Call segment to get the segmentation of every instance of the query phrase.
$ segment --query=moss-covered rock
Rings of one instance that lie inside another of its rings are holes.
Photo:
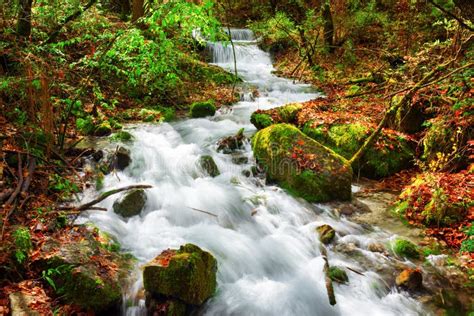
[[[163,114],[159,110],[144,108],[145,109],[141,109],[138,113],[138,118],[144,122],[159,122],[162,120],[163,116]]]
[[[112,132],[112,128],[109,122],[108,121],[104,121],[96,127],[93,134],[96,136],[107,136],[111,134]]]
[[[193,118],[200,118],[214,115],[216,111],[216,107],[214,102],[213,100],[209,100],[209,101],[200,102],[196,102],[191,105],[190,110],[190,116]]]
[[[55,292],[62,300],[69,304],[74,304],[84,309],[98,313],[119,307],[122,299],[122,286],[125,282],[133,262],[130,256],[124,255],[117,252],[113,252],[108,249],[109,241],[102,242],[97,228],[92,230],[82,226],[72,234],[61,236],[54,239],[48,239],[41,248],[40,256],[33,264],[43,271],[42,276],[50,285],[54,285]]]
[[[286,105],[268,110],[258,110],[251,114],[251,123],[259,130],[267,127],[273,124],[280,123],[292,123],[296,121],[297,114],[302,108],[302,104],[298,103],[292,103]]]
[[[254,112],[255,113],[252,113],[250,121],[259,130],[267,127],[273,124],[274,124],[274,122],[270,114]]]
[[[115,133],[110,136],[110,139],[114,141],[120,141],[125,142],[133,140],[133,135],[126,131],[120,131],[116,133]]]
[[[359,161],[358,165],[353,166],[355,170],[364,176],[371,178],[380,178],[388,176],[398,172],[411,166],[414,155],[414,151],[411,147],[408,140],[402,134],[389,133],[383,130],[377,141],[370,147]],[[367,138],[374,130],[373,126],[357,123],[328,125],[317,125],[310,121],[304,125],[302,130],[305,134],[324,145],[329,147],[346,159],[350,159],[359,149]]]
[[[343,268],[335,266],[331,266],[328,273],[331,280],[335,282],[343,284],[348,282],[349,280],[348,276],[346,272]]]
[[[402,287],[402,288],[414,291],[422,288],[422,283],[423,279],[421,271],[418,269],[412,269],[408,268],[404,270],[397,276],[396,281],[397,286]]]
[[[146,193],[142,188],[137,190],[133,190],[128,192],[120,199],[114,202],[113,207],[114,212],[122,216],[127,218],[132,216],[139,215],[145,206],[147,199]]]
[[[166,250],[144,267],[143,275],[144,289],[154,296],[162,296],[175,298],[192,305],[201,305],[215,293],[217,283],[216,281],[217,263],[214,257],[209,253],[192,244],[186,244],[178,250]]]
[[[150,295],[147,295],[146,300],[147,314],[155,316],[155,315],[164,316],[182,316],[189,315],[188,310],[192,310],[185,303],[177,299],[161,298],[155,298]]]
[[[328,244],[334,239],[335,235],[335,231],[330,225],[324,224],[325,225],[318,226],[316,229],[317,233],[319,234],[319,238],[322,243],[327,244]]]
[[[206,155],[199,157],[199,163],[200,167],[210,176],[215,177],[221,174],[212,156]]]
[[[264,168],[269,178],[276,181],[284,188],[294,195],[302,197],[311,202],[324,202],[332,200],[349,200],[351,196],[351,190],[352,170],[346,159],[305,135],[294,126],[287,124],[276,124],[259,131],[252,140],[252,145],[256,159]]]
[[[399,238],[398,238],[393,241],[392,246],[393,251],[397,256],[409,258],[414,259],[416,259],[420,257],[420,253],[417,246],[411,242],[407,240]]]

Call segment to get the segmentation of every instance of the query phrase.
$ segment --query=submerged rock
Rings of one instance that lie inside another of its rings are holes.
[[[212,156],[208,155],[204,155],[199,158],[199,163],[200,167],[210,176],[215,177],[221,174]]]
[[[412,269],[408,268],[404,270],[397,276],[396,281],[397,286],[413,291],[418,290],[422,288],[422,283],[423,279],[422,274],[420,269]]]
[[[388,176],[398,172],[411,166],[414,158],[414,152],[407,138],[401,134],[389,133],[383,130],[376,143],[369,148],[359,161],[358,164],[353,166],[354,170],[366,177],[376,179]],[[373,132],[374,128],[368,125],[358,123],[346,124],[335,124],[330,126],[324,125],[315,125],[313,121],[310,121],[304,125],[302,131],[308,136],[333,150],[344,158],[349,159],[354,155],[363,144],[369,135]]]
[[[318,226],[316,229],[317,233],[318,231],[320,241],[325,244],[328,244],[334,239],[335,235],[335,231],[330,225],[324,224],[325,225]]]
[[[311,202],[326,202],[332,200],[349,200],[351,196],[352,169],[347,160],[305,135],[294,126],[287,124],[276,124],[259,131],[253,138],[252,145],[257,162],[263,166],[269,179],[277,181],[280,185],[294,195],[302,197]]]
[[[216,111],[216,107],[214,103],[214,101],[210,100],[208,101],[200,102],[196,102],[191,105],[190,110],[190,116],[193,118],[200,118],[214,115]]]
[[[147,199],[146,193],[142,188],[137,190],[133,190],[128,192],[120,199],[114,202],[113,209],[115,213],[127,218],[132,216],[139,215],[145,206]]]
[[[226,137],[218,141],[217,147],[217,151],[222,152],[225,154],[230,154],[236,151],[236,150],[243,149],[245,144],[245,142],[247,139],[243,133],[244,133],[244,129],[243,128],[238,131],[236,135]]]
[[[186,244],[178,250],[166,250],[145,266],[143,273],[144,288],[154,297],[166,297],[178,299],[188,304],[195,305],[201,305],[215,293],[217,283],[216,281],[217,263],[214,257],[209,253],[192,244]]]

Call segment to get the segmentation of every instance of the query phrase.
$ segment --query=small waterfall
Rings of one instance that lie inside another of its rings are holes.
[[[231,39],[235,41],[255,41],[256,39],[254,35],[253,31],[252,31],[248,29],[230,28],[230,31]],[[229,29],[225,28],[224,27],[224,32],[228,34],[229,34]]]
[[[298,84],[272,74],[273,68],[269,54],[259,49],[250,30],[232,29],[231,34],[235,41],[238,72],[250,89],[243,89],[243,100],[226,109],[222,109],[212,118],[190,119],[156,125],[141,124],[126,127],[134,137],[134,143],[126,144],[132,152],[132,164],[126,170],[105,176],[103,191],[132,184],[147,183],[154,187],[147,191],[147,206],[140,216],[125,219],[112,212],[113,198],[105,200],[99,204],[109,211],[92,211],[79,217],[80,222],[92,221],[95,225],[117,237],[123,248],[131,252],[139,261],[139,265],[146,263],[167,248],[177,248],[184,243],[191,242],[214,254],[218,262],[218,290],[214,298],[208,301],[199,315],[279,315],[324,316],[331,315],[373,316],[426,315],[419,303],[406,294],[388,286],[377,271],[394,260],[367,250],[368,244],[375,241],[386,242],[393,236],[377,229],[370,231],[344,218],[336,218],[328,206],[310,204],[291,196],[276,186],[266,184],[257,177],[243,175],[254,165],[252,149],[249,145],[239,153],[250,160],[240,165],[233,163],[232,156],[217,152],[216,143],[220,138],[234,134],[242,127],[249,135],[256,130],[250,122],[250,114],[258,109],[269,109],[291,102],[302,102],[321,96],[308,85]],[[350,245],[361,257],[346,255],[330,246],[327,251],[332,265],[339,265],[366,272],[362,275],[348,271],[350,283],[334,287],[338,303],[334,307],[329,305],[325,286],[324,261],[319,250],[320,244],[315,229],[321,224],[329,224],[337,230],[337,245]],[[213,63],[233,72],[232,46],[220,43],[207,43],[214,56]],[[142,288],[142,280],[138,276],[136,282],[126,297],[140,300],[124,311],[124,315],[146,315],[143,299],[135,294]],[[196,164],[202,155],[211,155],[222,174],[214,178],[207,176]],[[217,214],[216,218],[192,210],[193,207]],[[91,190],[85,193],[85,200],[89,200],[99,193]],[[259,91],[250,97],[249,91]]]

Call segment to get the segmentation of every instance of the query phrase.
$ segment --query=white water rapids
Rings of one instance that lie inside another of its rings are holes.
[[[311,204],[292,197],[276,186],[266,185],[262,179],[242,176],[242,171],[249,170],[253,162],[252,152],[249,144],[241,153],[249,158],[248,164],[237,165],[232,162],[232,156],[216,152],[216,141],[225,136],[233,135],[243,127],[249,136],[256,131],[249,121],[251,113],[258,109],[268,109],[291,102],[311,100],[319,95],[311,87],[274,76],[270,55],[258,48],[250,31],[233,29],[231,34],[236,40],[235,45],[239,75],[248,83],[256,87],[260,95],[253,101],[242,101],[230,107],[222,108],[213,118],[189,119],[155,125],[142,124],[128,127],[135,139],[133,143],[127,145],[132,153],[132,164],[125,171],[105,177],[104,191],[133,184],[150,184],[154,187],[147,191],[147,206],[140,216],[124,219],[112,212],[112,204],[118,195],[104,201],[99,206],[107,208],[107,212],[93,211],[80,218],[81,222],[89,221],[117,237],[123,248],[139,259],[139,267],[168,248],[177,248],[184,243],[193,243],[213,254],[218,262],[218,289],[216,295],[206,303],[202,311],[203,315],[401,315],[424,315],[423,306],[407,294],[387,285],[373,267],[387,265],[390,259],[382,254],[368,251],[366,246],[371,242],[388,240],[392,236],[380,230],[368,230],[344,218],[337,218],[328,206]],[[364,276],[347,270],[350,282],[345,285],[334,284],[337,304],[330,307],[325,284],[323,269],[324,263],[319,250],[320,243],[315,228],[322,224],[329,224],[337,230],[336,244],[354,243],[371,265],[362,264],[352,257],[328,248],[329,265],[349,267],[363,272]],[[232,46],[216,43],[209,45],[216,64],[233,72]],[[197,166],[200,155],[212,155],[222,174],[214,178],[208,176]],[[127,315],[141,315],[146,314],[142,300],[139,305],[127,308],[122,312]],[[140,272],[137,270],[137,281],[125,296],[132,297],[141,287]],[[90,200],[97,192],[86,192],[84,200]],[[192,208],[214,213],[218,218],[193,210]]]

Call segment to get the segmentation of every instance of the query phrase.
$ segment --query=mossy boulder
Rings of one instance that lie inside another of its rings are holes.
[[[398,238],[393,241],[392,246],[393,252],[398,256],[413,259],[417,259],[420,257],[420,253],[417,246],[411,242],[407,240],[399,238]]]
[[[363,176],[376,179],[392,175],[411,166],[414,156],[414,152],[407,138],[401,134],[387,131],[382,131],[377,140],[366,152],[360,160],[358,164],[353,166],[355,172],[359,172]],[[317,125],[313,121],[309,121],[303,127],[302,131],[307,135],[313,139],[332,149],[337,153],[347,159],[351,158],[363,144],[367,138],[374,130],[374,126],[359,123],[324,125]]]
[[[397,286],[398,286],[405,289],[414,291],[418,290],[422,288],[422,283],[423,279],[422,275],[421,270],[417,269],[414,269],[408,268],[404,270],[397,276],[396,281]]]
[[[158,297],[163,296],[178,299],[188,304],[195,305],[201,305],[215,293],[217,283],[216,278],[217,266],[217,262],[213,256],[209,253],[192,244],[182,245],[179,250],[166,250],[149,263],[144,267],[143,276],[144,287],[152,296]]]
[[[302,197],[311,202],[326,202],[332,200],[349,200],[351,196],[352,169],[347,160],[328,148],[308,137],[295,127],[288,124],[276,124],[259,131],[252,139],[252,145],[257,162],[261,164],[265,170],[269,179],[277,181],[280,185],[294,195]]]
[[[118,200],[114,202],[113,207],[114,212],[122,216],[127,218],[132,216],[139,215],[145,206],[147,199],[146,193],[142,188],[137,190],[133,190],[126,193],[123,197]]]
[[[215,177],[221,174],[212,156],[206,155],[199,157],[199,163],[200,167],[210,176]]]
[[[54,284],[54,290],[60,299],[67,303],[76,305],[83,309],[93,311],[97,313],[108,311],[120,307],[122,296],[122,286],[126,281],[130,269],[133,264],[133,260],[130,256],[109,250],[110,241],[102,240],[101,235],[97,229],[92,229],[81,226],[71,234],[63,235],[54,239],[48,239],[41,248],[40,257],[32,263],[43,272],[44,278],[50,285]]]
[[[298,103],[292,103],[286,105],[268,110],[258,110],[251,114],[251,123],[259,130],[267,127],[273,124],[282,123],[292,123],[296,121],[297,116],[298,112],[303,108],[302,104]]]
[[[112,132],[112,128],[109,122],[107,121],[103,121],[105,122],[100,123],[95,129],[93,133],[96,136],[107,136],[111,134]]]
[[[216,111],[216,107],[214,102],[213,100],[209,100],[209,101],[200,102],[196,102],[191,105],[190,110],[190,116],[193,118],[200,118],[214,115]]]
[[[325,225],[318,226],[316,229],[316,230],[319,235],[319,237],[320,241],[324,244],[328,244],[334,239],[335,235],[335,231],[330,225],[324,224]]]
[[[348,276],[346,272],[343,268],[336,266],[330,266],[328,274],[329,276],[332,281],[343,284],[348,282],[349,280]]]
[[[126,131],[120,131],[116,133],[115,133],[110,136],[110,139],[114,141],[118,141],[127,142],[133,140],[133,135],[130,133]]]

